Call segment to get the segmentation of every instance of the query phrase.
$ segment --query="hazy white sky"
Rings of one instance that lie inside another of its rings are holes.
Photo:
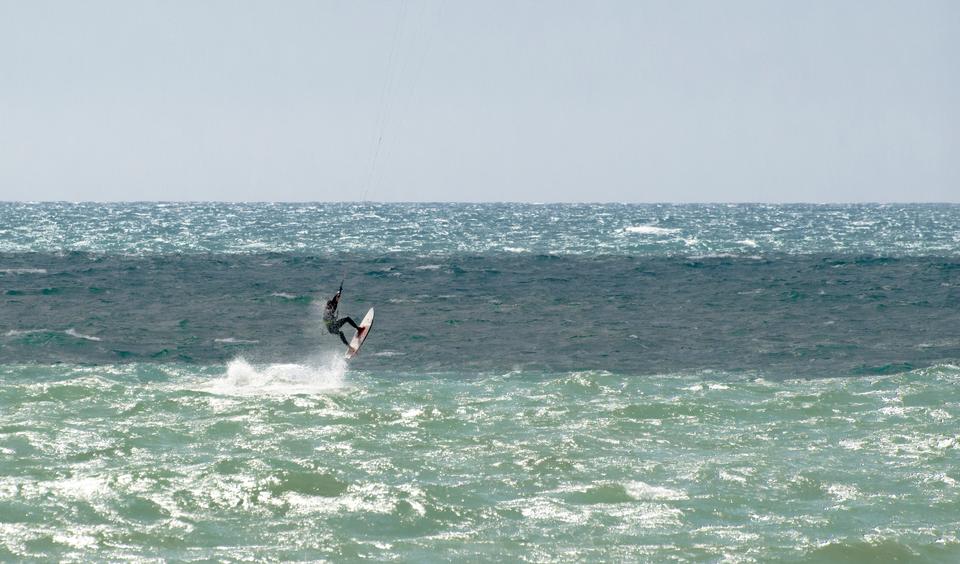
[[[374,201],[813,201],[960,201],[960,1],[583,1],[339,1],[0,1],[0,200],[199,200]]]

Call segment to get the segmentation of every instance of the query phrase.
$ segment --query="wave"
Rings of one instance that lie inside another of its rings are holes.
[[[682,230],[675,228],[667,228],[644,224],[645,225],[628,226],[622,231],[629,233],[652,235],[667,235],[680,232]]]
[[[719,252],[721,253],[704,254],[690,255],[686,256],[687,259],[696,261],[698,260],[721,259],[731,259],[760,260],[764,260],[764,257],[757,255],[749,255],[734,253],[729,253]]]
[[[41,328],[42,329],[8,330],[4,335],[7,337],[15,337],[45,334],[51,335],[56,334],[62,334],[79,339],[98,342],[103,340],[99,337],[80,333],[72,328],[64,330],[56,330]]]
[[[101,341],[102,339],[98,337],[84,334],[77,332],[75,329],[71,328],[64,331],[64,333],[70,336],[81,339],[93,341]]]
[[[946,542],[937,544],[914,544],[902,542],[894,538],[875,538],[869,537],[863,540],[832,540],[816,548],[807,555],[814,561],[837,562],[895,562],[918,561],[954,561],[957,554],[957,547],[956,542],[950,543]]]
[[[42,268],[6,268],[4,269],[0,269],[0,273],[5,274],[47,274],[47,270]]]
[[[5,336],[10,337],[16,337],[26,335],[45,333],[49,333],[56,332],[51,330],[45,329],[31,329],[27,330],[10,330],[5,333]]]

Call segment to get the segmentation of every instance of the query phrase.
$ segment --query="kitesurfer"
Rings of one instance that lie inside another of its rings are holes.
[[[345,317],[338,319],[336,313],[342,291],[342,283],[337,292],[331,299],[326,302],[323,318],[324,323],[331,334],[338,334],[344,344],[349,347],[350,344],[340,328],[345,324],[349,325],[356,329],[360,335],[361,330],[355,322],[349,317]]]

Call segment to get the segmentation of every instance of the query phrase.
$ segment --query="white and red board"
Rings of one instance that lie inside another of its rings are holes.
[[[346,354],[346,359],[351,359],[357,355],[361,346],[369,334],[374,320],[374,309],[370,308],[359,325],[359,329],[351,341]]]

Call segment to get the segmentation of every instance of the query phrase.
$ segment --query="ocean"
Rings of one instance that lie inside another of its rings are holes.
[[[957,562],[960,553],[960,205],[806,205],[91,203],[1,203],[0,225],[0,560],[295,560],[504,561]],[[342,343],[322,326],[321,307],[343,281],[342,314],[358,319],[375,306],[376,322],[359,356],[347,364]]]

